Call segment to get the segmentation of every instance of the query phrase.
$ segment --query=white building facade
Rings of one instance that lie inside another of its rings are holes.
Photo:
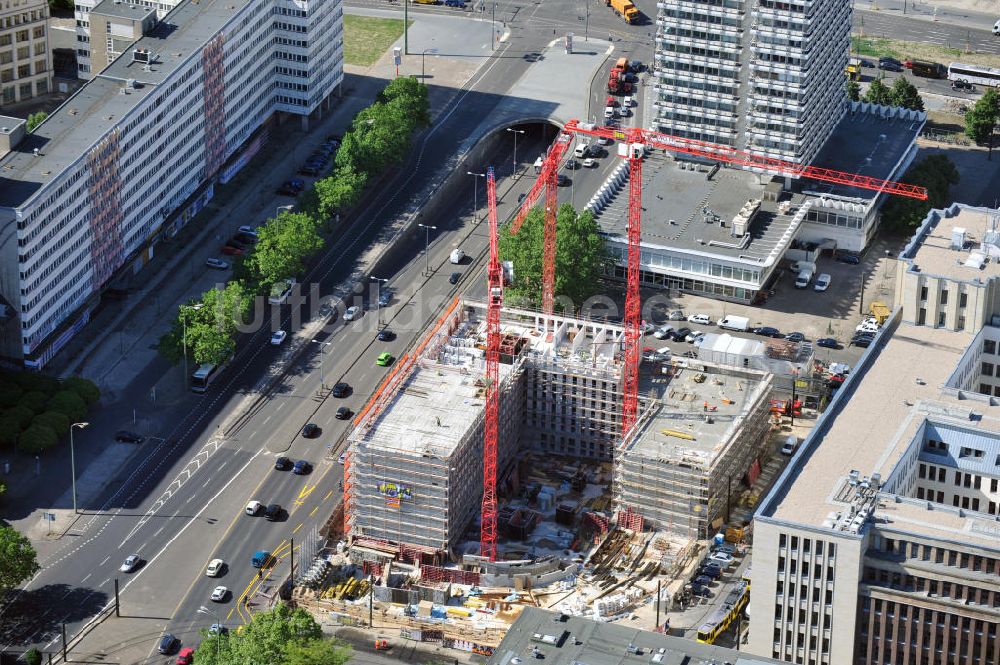
[[[811,163],[845,112],[846,95],[843,72],[847,62],[851,24],[851,1],[845,0],[686,0],[674,3],[658,2],[658,28],[655,54],[658,82],[656,128],[666,133],[751,150],[756,153],[800,163]]]
[[[171,29],[145,37],[68,100],[23,145],[0,160],[3,171],[1,189],[8,188],[0,206],[0,294],[15,317],[0,318],[0,354],[31,368],[39,369],[86,324],[100,294],[115,275],[130,267],[136,271],[151,257],[156,239],[174,233],[211,199],[214,183],[225,182],[266,140],[266,127],[279,111],[302,116],[304,121],[324,104],[343,80],[342,3],[338,0],[203,0],[181,5],[166,17]],[[45,141],[42,150],[32,153],[31,141]],[[205,40],[206,25],[214,28]]]

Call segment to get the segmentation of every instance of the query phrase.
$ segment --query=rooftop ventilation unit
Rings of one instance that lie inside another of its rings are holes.
[[[951,240],[951,249],[956,250],[964,250],[966,234],[966,229],[961,227],[956,227],[952,229]]]

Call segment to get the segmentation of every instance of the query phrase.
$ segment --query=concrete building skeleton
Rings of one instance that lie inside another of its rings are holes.
[[[763,453],[770,375],[753,370],[737,371],[702,363],[696,368],[672,370],[674,377],[657,374],[643,379],[640,403],[644,415],[633,441],[622,450],[620,429],[622,328],[616,325],[505,308],[501,322],[504,339],[500,368],[501,392],[498,473],[500,496],[519,487],[518,452],[524,448],[555,456],[615,463],[616,509],[642,515],[652,525],[692,538],[708,536],[708,525],[726,512],[728,483],[743,477]],[[479,514],[482,489],[482,450],[484,405],[485,311],[481,304],[465,303],[432,335],[411,366],[388,384],[350,436],[345,500],[350,534],[356,545],[390,545],[417,553],[413,560],[437,561],[474,553],[459,550],[462,542],[478,540],[478,533],[467,533]],[[667,451],[661,441],[665,425],[694,432],[693,439]],[[692,402],[698,375],[703,377],[702,401]],[[688,497],[679,502],[663,493],[669,491]],[[688,454],[699,456],[698,464],[689,464]]]

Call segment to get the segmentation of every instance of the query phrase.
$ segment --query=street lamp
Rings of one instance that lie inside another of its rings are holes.
[[[418,223],[418,227],[425,229],[425,275],[430,275],[429,264],[429,230],[437,230],[437,227],[432,225],[427,225]]]
[[[478,181],[474,181],[474,208],[473,219],[474,223],[477,219],[478,213]],[[486,178],[486,173],[478,173],[467,171],[467,174],[479,178]]]
[[[88,422],[82,422],[78,423],[73,423],[71,426],[70,436],[71,458],[72,490],[73,504],[74,514],[77,514],[77,501],[76,484],[75,461],[75,454],[73,432],[75,428],[85,429],[89,424]]]
[[[276,207],[276,213],[275,217],[277,217],[282,211],[286,211],[291,212],[294,210],[294,204],[289,204],[285,205]]]
[[[518,130],[511,128],[506,128],[506,131],[513,133],[514,137],[513,167],[513,172],[515,176],[517,172],[517,167],[518,163],[516,157],[517,135],[519,134],[523,135],[527,132],[524,130]]]
[[[330,345],[334,342],[324,342],[317,339],[314,339],[310,342],[318,344],[321,346],[321,359],[320,363],[321,385],[321,389],[325,387],[324,366],[325,354],[325,350],[326,346]]]
[[[217,610],[213,609],[211,610],[204,606],[200,606],[196,612],[199,613],[214,616],[216,621],[215,625],[218,630],[216,644],[216,660],[218,660],[219,656],[220,643],[222,635],[222,631],[224,627],[220,620],[220,617]]]
[[[377,314],[377,326],[381,326],[380,310],[381,308],[380,289],[382,283],[388,283],[389,280],[372,276],[370,276],[370,280],[376,282],[376,292]]]
[[[421,53],[421,80],[423,81],[425,78],[425,55],[428,53],[434,54],[438,53],[438,48],[426,48]]]

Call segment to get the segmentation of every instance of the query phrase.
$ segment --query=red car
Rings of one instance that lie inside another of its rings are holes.
[[[606,101],[606,106],[614,107],[618,107],[620,104],[618,100],[614,97],[609,95]]]
[[[225,245],[220,250],[222,254],[229,255],[243,255],[244,251],[230,245]]]
[[[186,647],[180,650],[176,659],[176,665],[191,665],[194,661],[193,654],[194,656],[194,648]]]

